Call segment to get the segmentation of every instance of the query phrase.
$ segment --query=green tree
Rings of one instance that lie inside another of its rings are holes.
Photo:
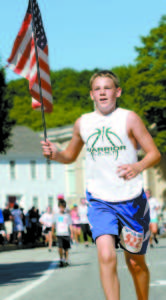
[[[126,93],[125,97],[129,97],[130,101],[134,101],[134,109],[138,112],[145,122],[148,127],[153,127],[154,129],[152,132],[155,138],[156,144],[160,148],[161,152],[166,153],[166,16],[163,16],[160,21],[159,26],[151,30],[147,37],[141,37],[142,47],[136,47],[136,50],[138,53],[136,69],[133,75],[126,83]]]
[[[3,69],[0,69],[0,138],[1,136],[0,145],[0,153],[6,153],[7,149],[11,147],[12,146],[10,141],[11,133],[12,128],[15,123],[9,116],[10,110],[12,108],[13,102],[12,104],[12,99],[7,99],[5,94],[6,90],[5,75]]]

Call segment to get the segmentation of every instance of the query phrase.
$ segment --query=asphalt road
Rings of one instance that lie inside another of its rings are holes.
[[[64,268],[58,268],[58,255],[56,246],[50,254],[46,248],[40,248],[36,249],[5,252],[0,252],[0,300],[40,300],[48,299],[46,300],[81,300],[85,299],[92,300],[105,300],[100,283],[96,250],[94,245],[88,248],[84,248],[83,244],[72,248],[70,254],[71,266]],[[147,260],[151,273],[150,300],[166,300],[166,239],[161,239],[159,245],[148,251]],[[118,251],[118,268],[121,285],[121,300],[134,300],[136,299],[131,278],[125,265],[122,251]]]

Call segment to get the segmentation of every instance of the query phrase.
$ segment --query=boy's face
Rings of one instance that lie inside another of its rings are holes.
[[[59,207],[60,212],[63,213],[64,213],[65,209],[65,207],[61,205]]]
[[[108,77],[96,77],[92,85],[92,89],[90,92],[91,99],[95,102],[96,109],[100,114],[105,115],[106,115],[112,112],[116,107],[116,98],[120,97],[121,93],[121,88],[116,88],[116,87],[112,79]]]

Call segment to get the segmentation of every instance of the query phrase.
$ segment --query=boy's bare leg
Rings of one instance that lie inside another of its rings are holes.
[[[119,282],[117,272],[117,261],[115,249],[115,237],[110,235],[104,235],[97,238],[96,243],[98,252],[98,256],[100,269],[100,276],[105,295],[107,300],[119,300],[120,298],[120,293]]]
[[[63,258],[63,248],[58,248],[59,256],[60,256],[60,260],[64,259]]]
[[[52,232],[51,230],[48,234],[49,248],[50,250],[52,247]]]
[[[127,265],[131,274],[132,275],[136,291],[137,297],[138,300],[148,300],[149,290],[149,284],[150,276],[148,268],[145,261],[145,255],[138,255],[129,253],[125,251],[125,257]]]
[[[69,254],[68,250],[65,250],[65,254],[64,252],[65,256],[65,259],[67,263],[68,261],[68,252]]]

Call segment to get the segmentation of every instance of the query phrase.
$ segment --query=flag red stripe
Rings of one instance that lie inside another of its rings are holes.
[[[43,98],[43,103],[46,108],[47,106],[48,111],[51,112],[52,112],[53,107],[52,103],[50,103],[45,97],[41,97]],[[36,91],[32,90],[30,91],[33,98],[36,98],[34,99],[40,102],[40,96]]]
[[[48,84],[42,77],[40,78],[41,84],[42,89],[46,90],[48,93],[52,94],[52,89],[50,84]],[[38,78],[39,77],[35,76],[36,77],[35,82],[37,85],[38,83]]]
[[[43,51],[48,57],[48,45],[46,45]]]
[[[44,72],[45,72],[49,75],[50,75],[50,71],[48,63],[45,62],[42,58],[38,52],[38,59],[40,68],[44,70]],[[31,59],[30,68],[32,69],[33,67],[36,63],[36,55],[34,51],[34,54],[32,58]],[[34,44],[34,39],[32,42],[32,47]]]
[[[50,71],[48,63],[47,65],[46,62],[44,62],[41,58],[40,56],[39,58],[39,64],[40,68],[44,70],[44,72],[48,74],[49,75],[50,75]]]
[[[25,36],[29,26],[31,22],[32,16],[29,14],[26,15],[21,28],[18,34],[13,47],[11,55],[7,61],[10,63],[11,63],[15,56],[17,52],[18,51],[21,44],[24,39]]]
[[[33,51],[34,53],[33,57],[31,57],[30,68],[31,70],[36,63],[36,55],[34,50],[35,48],[34,39],[33,37],[31,44],[32,49],[31,52]]]
[[[14,71],[15,73],[17,69],[17,74],[20,74],[23,70],[25,66],[25,65],[29,58],[29,54],[31,49],[31,41],[30,39],[29,43],[28,43],[26,48],[24,52],[16,66],[16,70],[15,68]]]

